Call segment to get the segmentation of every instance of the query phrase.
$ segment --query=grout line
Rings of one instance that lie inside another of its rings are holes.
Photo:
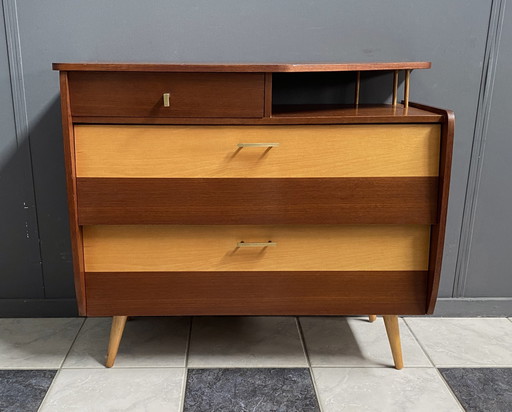
[[[60,369],[60,368],[56,370],[56,373],[44,396],[37,410],[37,411],[41,411],[47,399],[48,395],[50,392],[59,375],[62,369]]]
[[[67,358],[81,331],[84,325],[87,318],[88,317],[84,317],[82,323],[79,328],[69,348],[61,362],[60,366],[58,368],[59,370],[62,369],[65,362]]]
[[[188,333],[186,349],[185,354],[185,368],[188,368],[188,364],[190,349],[191,343],[192,329],[194,317],[190,317],[189,329]]]
[[[183,366],[152,366],[148,365],[134,366],[117,366],[111,368],[107,368],[103,365],[95,367],[91,366],[84,367],[76,366],[72,367],[62,368],[62,370],[126,370],[133,369],[131,370],[152,369],[183,369]],[[34,368],[30,368],[27,370],[34,370]]]
[[[217,364],[209,365],[200,365],[192,367],[188,367],[187,369],[302,369],[309,367],[306,365],[298,365],[295,363],[279,365],[271,364],[267,364],[245,365],[240,366],[236,365]],[[162,368],[160,367],[153,367],[156,368]],[[175,367],[169,367],[172,368],[177,368]]]
[[[405,318],[402,318],[404,323],[408,329],[411,333],[411,334],[418,344],[420,348],[423,352],[431,364],[434,368],[438,368],[422,343],[408,323]]]
[[[309,368],[306,366],[289,365],[281,366],[270,365],[248,366],[234,366],[217,365],[213,366],[201,366],[196,369],[300,369]],[[314,367],[316,369],[395,369],[390,366],[381,366],[369,365],[365,366],[357,365],[319,365]],[[512,365],[475,365],[471,364],[465,365],[446,365],[438,365],[437,368],[441,368],[462,369],[466,368],[481,369],[511,369]],[[123,366],[121,367],[116,367],[115,370],[131,370],[154,369],[183,369],[183,366]],[[101,367],[78,367],[62,368],[62,370],[104,370],[108,368]],[[47,368],[1,368],[1,370],[56,370],[58,369],[45,367]],[[414,365],[403,369],[432,369],[437,367],[435,366],[422,366]]]
[[[452,389],[441,373],[438,368],[435,368],[435,369],[437,373],[440,377],[443,383],[448,390],[456,401],[459,406],[460,407],[462,412],[465,412],[466,410],[461,403],[459,399],[453,391]]]
[[[353,368],[362,369],[395,369],[395,367],[390,365],[379,365],[374,365],[315,365],[315,369],[355,369]],[[431,369],[436,367],[431,365],[429,366],[418,365],[408,366],[404,365],[404,369],[408,369],[412,368],[419,369]]]
[[[183,377],[182,381],[180,397],[179,406],[179,411],[184,411],[186,388],[188,376],[188,369],[184,367],[183,373]]]
[[[14,367],[10,366],[12,367],[1,367],[0,370],[24,370],[22,371],[31,370],[35,371],[48,370],[58,370],[61,368],[57,367],[48,366],[28,367],[25,366],[21,367]]]
[[[298,329],[300,340],[307,363],[308,368],[313,386],[314,391],[320,411],[323,412],[322,404],[320,400],[320,396],[315,378],[312,368],[308,351],[306,345],[303,330],[300,322],[299,317],[295,317],[296,325]]]
[[[471,368],[472,369],[508,369],[512,368],[512,365],[493,365],[471,364],[441,364],[436,367],[439,368],[461,369]]]
[[[179,410],[182,411],[184,410],[185,399],[186,393],[186,389],[188,377],[188,361],[190,349],[192,332],[192,326],[194,317],[190,317],[189,329],[188,333],[187,342],[185,353],[185,364],[182,384],[180,398]]]
[[[298,334],[299,334],[299,338],[303,352],[306,362],[306,366],[307,368],[311,368],[311,364],[305,342],[305,338],[304,338],[302,329],[301,325],[299,321],[299,317],[294,317]]]

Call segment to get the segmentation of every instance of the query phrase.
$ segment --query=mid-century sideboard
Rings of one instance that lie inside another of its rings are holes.
[[[362,314],[383,315],[396,369],[403,367],[397,315],[432,314],[438,292],[447,209],[454,121],[453,112],[409,102],[411,70],[430,68],[429,62],[386,63],[284,64],[170,64],[56,63],[53,68],[60,71],[61,102],[76,294],[80,315],[114,317],[106,364],[113,365],[128,316],[236,315],[345,315]],[[310,73],[307,89],[314,89],[316,79],[323,85],[339,71],[352,78],[353,101],[348,104],[281,104],[272,97],[296,73]],[[369,72],[388,71],[390,104],[360,105],[361,76]],[[404,79],[404,100],[398,103],[399,80]]]

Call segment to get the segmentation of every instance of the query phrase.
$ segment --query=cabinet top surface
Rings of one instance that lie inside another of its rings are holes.
[[[417,69],[429,69],[431,66],[431,62],[362,62],[332,63],[132,63],[82,62],[80,63],[53,63],[53,69],[61,71],[127,71],[150,72],[263,72],[271,73],[276,72],[325,72],[358,71],[398,70]]]

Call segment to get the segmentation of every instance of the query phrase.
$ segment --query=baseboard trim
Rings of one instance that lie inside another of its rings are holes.
[[[73,317],[78,316],[77,304],[75,299],[0,299],[0,317]]]
[[[439,298],[434,312],[434,316],[443,317],[495,317],[512,316],[512,298]]]

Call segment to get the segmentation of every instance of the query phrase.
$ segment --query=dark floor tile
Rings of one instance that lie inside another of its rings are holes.
[[[512,411],[512,368],[444,368],[439,370],[467,412],[508,412]]]
[[[57,371],[49,370],[0,370],[0,411],[5,412],[26,412],[37,411]]]
[[[188,374],[184,412],[243,412],[247,411],[284,412],[318,412],[319,408],[309,370],[301,368],[278,368],[273,369],[189,369]]]

